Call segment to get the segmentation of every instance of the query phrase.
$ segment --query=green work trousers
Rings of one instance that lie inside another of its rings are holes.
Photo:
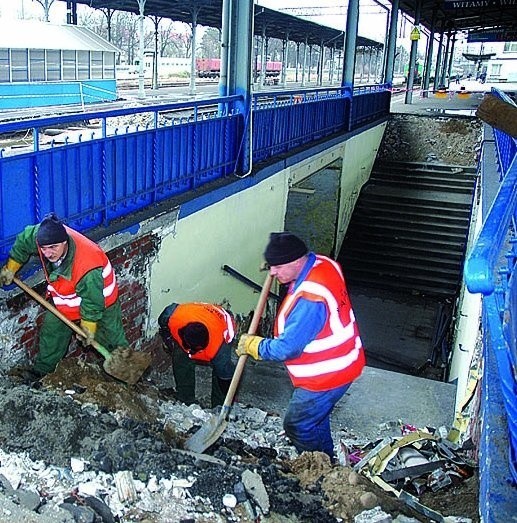
[[[45,315],[40,333],[39,342],[39,350],[35,360],[34,367],[35,370],[45,374],[54,371],[58,363],[65,355],[68,349],[69,344],[74,333],[74,331],[52,313],[49,310]],[[118,299],[117,302],[105,310],[101,318],[97,323],[97,331],[95,335],[95,340],[105,347],[110,352],[119,347],[127,347],[128,343],[123,329],[121,309]]]
[[[176,346],[172,352],[172,359],[173,373],[176,384],[177,399],[186,404],[191,404],[196,402],[195,391],[195,379],[196,365],[181,348]],[[216,374],[212,368],[211,401],[211,406],[215,407],[223,404],[226,394],[221,388]]]

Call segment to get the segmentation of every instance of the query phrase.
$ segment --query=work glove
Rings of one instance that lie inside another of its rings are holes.
[[[84,331],[85,335],[81,340],[81,341],[84,346],[88,346],[92,345],[94,341],[97,328],[97,323],[89,321],[82,319],[80,323],[80,328]]]
[[[248,334],[244,334],[240,337],[236,351],[238,356],[249,355],[256,360],[260,360],[259,351],[259,344],[264,338],[259,336]]]
[[[15,275],[22,265],[11,258],[9,258],[6,264],[0,271],[0,286],[7,286],[12,284]]]

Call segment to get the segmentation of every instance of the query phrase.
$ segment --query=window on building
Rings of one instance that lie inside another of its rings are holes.
[[[491,64],[491,71],[490,75],[493,76],[500,76],[502,67],[502,64]]]
[[[10,68],[9,53],[9,49],[0,49],[0,82],[10,82]]]
[[[12,82],[24,82],[28,81],[28,49],[11,49],[11,58]]]
[[[77,80],[76,67],[76,52],[69,50],[63,50],[63,80]]]
[[[106,79],[115,79],[115,53],[111,52],[103,52],[104,60],[104,72],[103,77]]]
[[[505,42],[504,48],[504,52],[517,52],[517,42]]]
[[[90,51],[77,51],[78,78],[80,80],[90,79]]]
[[[46,50],[46,57],[47,81],[56,81],[62,79],[61,68],[61,50]]]
[[[29,62],[30,66],[29,70],[30,74],[29,77],[30,81],[45,81],[45,51],[41,49],[29,49]]]
[[[103,77],[103,53],[100,51],[91,51],[91,79],[99,79]]]

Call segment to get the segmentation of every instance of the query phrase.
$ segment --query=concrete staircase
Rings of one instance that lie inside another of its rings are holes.
[[[408,294],[441,297],[451,297],[456,294],[460,286],[476,178],[475,168],[456,167],[442,164],[391,162],[384,161],[376,163],[369,181],[364,187],[354,210],[338,260],[342,265],[348,282],[354,286],[380,288]]]

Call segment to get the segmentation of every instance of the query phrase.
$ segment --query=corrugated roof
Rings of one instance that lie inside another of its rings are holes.
[[[285,39],[287,33],[291,41],[300,42],[307,42],[311,45],[320,45],[322,41],[327,45],[336,44],[337,49],[342,49],[344,45],[344,32],[337,29],[331,28],[300,18],[276,11],[255,3],[254,7],[255,17],[255,35],[262,35],[262,27],[265,27],[267,36],[280,39]],[[197,24],[204,26],[221,28],[222,22],[222,8],[223,0],[146,0],[144,10],[145,16],[157,16],[191,24],[193,8],[197,13]],[[139,14],[139,3],[135,0],[74,0],[76,4],[84,4],[97,9],[106,8]],[[382,43],[365,37],[357,36],[357,46],[369,46],[379,48],[383,47]]]
[[[119,53],[120,49],[85,27],[70,25],[59,25],[33,20],[6,20],[0,18],[0,48],[35,49],[49,49],[104,51]]]

